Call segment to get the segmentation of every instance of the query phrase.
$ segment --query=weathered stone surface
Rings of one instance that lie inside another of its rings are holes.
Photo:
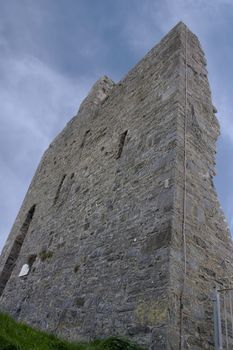
[[[183,287],[182,310],[183,320],[182,333],[184,342],[183,349],[213,349],[213,307],[211,297],[216,285],[226,285],[232,273],[232,243],[221,212],[213,185],[215,158],[215,143],[219,133],[219,127],[212,102],[207,77],[205,58],[197,38],[180,22],[158,45],[154,48],[116,85],[107,76],[100,79],[83,102],[77,114],[51,144],[40,163],[0,258],[0,309],[30,324],[56,333],[69,339],[90,339],[112,335],[128,336],[151,349],[179,349],[181,328],[181,296]],[[184,170],[186,166],[186,204],[185,229],[187,256],[187,273],[184,279],[183,213],[184,207]],[[28,276],[18,278],[19,272],[24,264],[31,266]],[[186,141],[186,159],[184,159],[184,137]],[[186,97],[186,72],[187,76],[187,102]]]

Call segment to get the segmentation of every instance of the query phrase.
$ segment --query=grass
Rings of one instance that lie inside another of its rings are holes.
[[[0,314],[0,350],[141,350],[143,349],[127,340],[114,337],[109,338],[101,340],[96,340],[92,342],[88,343],[80,342],[74,343],[70,343],[60,339],[50,334],[36,330],[24,324],[15,322],[12,318],[5,314]]]
[[[53,256],[53,252],[51,251],[42,250],[39,254],[39,256],[42,262],[43,261],[44,261],[51,258]]]

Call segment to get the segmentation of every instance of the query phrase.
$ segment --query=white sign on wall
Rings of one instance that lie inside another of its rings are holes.
[[[20,274],[19,272],[19,277],[25,276],[28,275],[30,268],[28,264],[24,264],[21,269]]]

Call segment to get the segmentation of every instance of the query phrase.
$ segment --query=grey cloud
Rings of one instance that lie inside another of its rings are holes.
[[[0,87],[0,94],[2,98],[1,105],[0,153],[1,175],[1,182],[0,195],[2,199],[0,206],[0,213],[2,213],[0,228],[1,232],[0,245],[1,247],[9,232],[9,222],[13,223],[14,217],[19,208],[30,181],[43,152],[53,138],[64,126],[69,119],[75,114],[80,103],[85,96],[90,86],[90,81],[81,79],[76,81],[70,79],[53,70],[42,62],[34,57],[28,56],[12,58],[5,62],[0,61],[0,73],[2,77],[2,83]]]

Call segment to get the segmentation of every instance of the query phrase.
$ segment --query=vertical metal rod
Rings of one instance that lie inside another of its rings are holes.
[[[218,347],[219,343],[218,330],[218,319],[217,302],[217,291],[214,300],[213,298],[214,304],[214,334],[215,344],[214,342],[215,346],[215,350],[219,350],[219,345]]]
[[[229,350],[228,334],[228,327],[227,312],[227,307],[226,303],[227,303],[226,293],[224,291],[223,295],[224,307],[224,315],[225,327],[226,343],[226,349]]]
[[[215,295],[214,306],[214,313],[215,317],[214,321],[215,331],[215,350],[223,350],[222,341],[222,333],[221,320],[220,301],[220,296],[218,292],[217,291]]]
[[[179,350],[184,350],[184,330],[183,309],[184,297],[186,285],[187,265],[187,250],[186,231],[186,227],[187,205],[186,201],[187,193],[187,163],[187,135],[186,137],[187,129],[187,125],[188,103],[188,94],[187,90],[188,86],[188,73],[187,58],[188,54],[187,49],[187,37],[188,35],[187,28],[185,25],[185,91],[184,124],[184,173],[183,177],[184,181],[183,194],[183,209],[182,228],[183,248],[184,270],[184,278],[180,298],[180,339]]]
[[[232,291],[229,291],[229,295],[230,307],[231,323],[231,329],[232,331],[231,338],[233,338],[233,317],[232,302]]]

